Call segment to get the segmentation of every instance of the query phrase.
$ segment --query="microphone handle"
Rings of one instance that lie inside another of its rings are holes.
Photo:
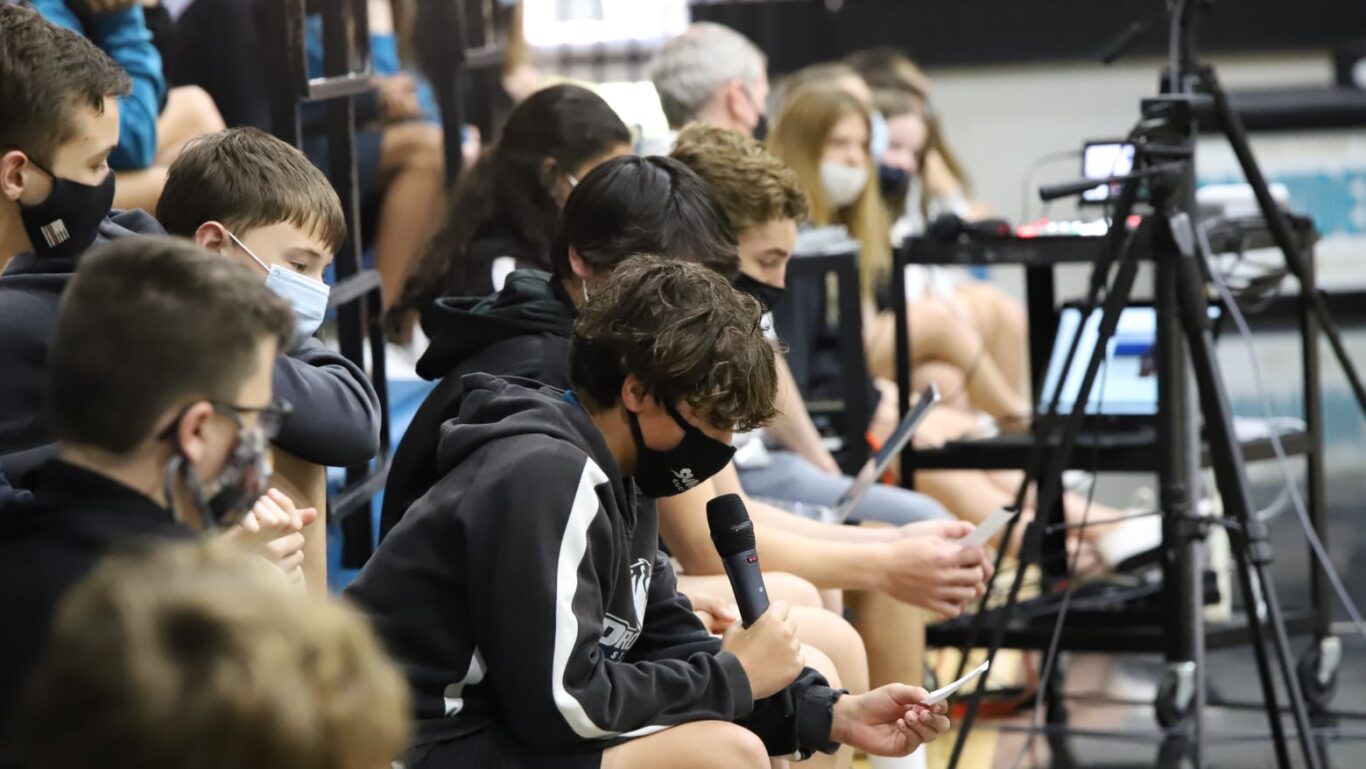
[[[731,556],[723,557],[723,564],[730,581],[740,613],[743,626],[749,627],[769,608],[769,601],[755,550],[746,550]]]

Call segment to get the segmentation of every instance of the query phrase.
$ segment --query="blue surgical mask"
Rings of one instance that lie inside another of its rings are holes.
[[[232,233],[227,232],[233,242],[267,272],[265,286],[290,303],[296,318],[296,332],[290,348],[295,350],[316,333],[322,322],[327,309],[330,287],[326,284],[277,265],[267,265]]]
[[[880,160],[886,153],[890,144],[890,137],[889,128],[885,116],[879,111],[873,111],[870,115],[870,151],[875,162]]]

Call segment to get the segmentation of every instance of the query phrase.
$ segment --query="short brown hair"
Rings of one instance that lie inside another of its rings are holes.
[[[0,106],[0,152],[18,149],[50,167],[57,149],[73,138],[76,126],[71,110],[83,104],[102,114],[105,98],[126,95],[131,87],[131,79],[123,69],[93,43],[81,35],[50,23],[32,10],[0,3]]]
[[[24,765],[52,769],[100,769],[112,764],[137,769],[371,769],[389,764],[403,748],[408,735],[407,684],[381,650],[366,622],[339,599],[320,600],[290,587],[275,568],[220,542],[177,545],[111,555],[59,605],[47,650],[15,715],[17,750]]]
[[[190,239],[204,222],[217,221],[239,234],[261,227],[287,222],[315,234],[335,254],[345,241],[347,230],[340,200],[327,179],[299,150],[269,134],[255,128],[236,128],[200,137],[189,143],[170,167],[156,215],[168,233]]]
[[[88,252],[64,293],[48,360],[48,408],[54,435],[60,441],[85,445],[124,455],[153,434],[159,417],[171,408],[200,399],[231,401],[256,369],[259,345],[268,338],[283,346],[293,333],[295,322],[290,305],[266,288],[259,276],[246,267],[181,240],[161,237],[127,237]]]
[[[571,340],[571,382],[590,408],[598,410],[616,405],[627,374],[635,375],[655,399],[664,402],[686,401],[701,417],[720,429],[749,430],[767,423],[776,413],[775,349],[760,330],[761,307],[755,299],[732,288],[727,278],[703,265],[650,256],[636,256],[624,261],[581,309]]]
[[[807,199],[797,175],[756,141],[737,132],[695,122],[680,132],[671,155],[698,174],[708,186],[712,197],[726,214],[734,230],[739,234],[779,219],[804,220],[808,212]]]

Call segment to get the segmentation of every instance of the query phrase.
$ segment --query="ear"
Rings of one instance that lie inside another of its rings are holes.
[[[653,400],[643,383],[632,374],[628,374],[623,381],[620,399],[623,406],[629,411],[638,414],[646,408],[647,400]]]
[[[738,119],[741,115],[746,114],[753,109],[744,90],[744,83],[739,79],[733,79],[726,83],[722,91],[723,103],[727,111],[733,118]]]
[[[572,272],[580,281],[587,282],[589,278],[593,277],[595,270],[585,262],[579,254],[574,246],[570,245],[568,249],[568,257]]]
[[[200,225],[195,232],[193,238],[196,244],[208,250],[219,253],[223,253],[231,242],[226,228],[220,223],[216,221],[209,221]]]
[[[181,453],[185,455],[192,466],[204,460],[207,449],[206,427],[214,412],[213,406],[206,401],[199,401],[184,409],[175,431],[177,444]]]
[[[25,188],[26,181],[24,173],[29,164],[26,154],[18,150],[11,150],[0,155],[0,196],[7,200],[17,201]]]

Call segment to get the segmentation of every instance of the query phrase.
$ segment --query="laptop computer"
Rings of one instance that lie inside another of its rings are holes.
[[[921,421],[940,400],[938,388],[931,384],[922,393],[919,399],[882,447],[865,462],[850,487],[835,503],[833,516],[835,522],[842,523],[848,519],[853,510],[874,484],[890,467],[892,463],[909,443]]]
[[[1105,358],[1085,407],[1085,424],[1089,427],[1125,428],[1151,425],[1157,412],[1156,343],[1157,319],[1156,309],[1150,305],[1134,305],[1123,309],[1114,336],[1108,341]],[[1037,408],[1040,415],[1046,411],[1061,380],[1062,390],[1057,413],[1063,416],[1071,413],[1079,393],[1086,366],[1097,343],[1102,312],[1098,307],[1082,323],[1082,310],[1076,306],[1064,306],[1061,311],[1040,399]],[[1073,339],[1079,332],[1081,338],[1073,365],[1065,373],[1066,356]],[[1210,305],[1210,317],[1217,321],[1220,317],[1220,308]]]

